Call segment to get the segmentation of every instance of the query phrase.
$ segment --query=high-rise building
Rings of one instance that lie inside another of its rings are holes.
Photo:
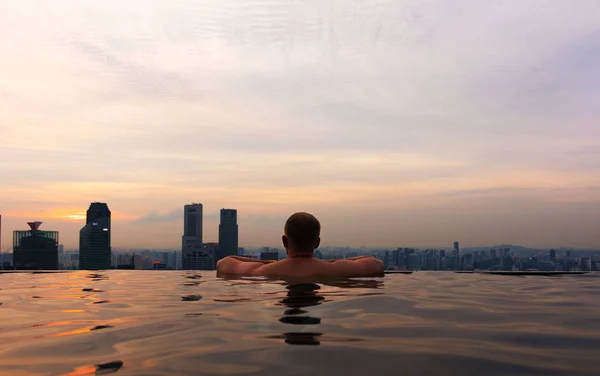
[[[214,267],[207,269],[202,269],[203,265],[215,263],[205,259],[210,257],[203,249],[203,205],[200,203],[194,203],[184,206],[184,233],[182,237],[182,269],[187,270],[212,270]]]
[[[460,251],[459,242],[454,242],[454,254],[453,254],[455,265],[455,270],[459,270],[461,269],[460,260],[461,260],[460,255]]]
[[[62,267],[64,262],[64,246],[63,244],[59,244],[58,247],[58,259],[59,269],[60,269],[64,268]]]
[[[237,255],[238,249],[238,233],[237,214],[237,210],[233,209],[221,209],[220,213],[219,236],[219,249],[217,253],[217,262],[224,257]]]
[[[58,270],[58,247],[59,235],[57,231],[42,231],[38,229],[42,222],[27,222],[31,230],[21,231],[14,231],[13,238],[13,249],[14,255],[13,264],[16,269],[27,270]]]
[[[102,270],[111,268],[111,212],[106,203],[95,202],[90,204],[86,214],[86,225],[80,230],[79,255],[79,269],[84,270]]]
[[[385,251],[384,258],[383,263],[384,261],[384,269],[388,269],[390,266],[390,253],[389,251]]]

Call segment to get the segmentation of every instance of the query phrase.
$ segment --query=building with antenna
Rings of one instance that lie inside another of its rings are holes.
[[[58,270],[58,249],[59,233],[56,231],[43,231],[38,229],[43,222],[38,221],[34,222],[27,222],[31,230],[19,231],[13,231],[13,264],[16,270]]]

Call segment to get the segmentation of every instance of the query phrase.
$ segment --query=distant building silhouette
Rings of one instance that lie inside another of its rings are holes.
[[[203,247],[203,205],[200,203],[194,203],[189,205],[184,205],[184,233],[182,237],[182,269],[187,270],[213,270],[215,262],[214,259],[214,253],[210,253],[210,247]]]
[[[217,261],[225,257],[237,255],[238,249],[238,233],[237,214],[237,210],[233,209],[221,209],[220,213],[219,236],[219,249],[217,253]]]
[[[219,244],[214,242],[207,243],[203,243],[200,249],[194,249],[189,252],[187,256],[186,261],[187,270],[215,270],[216,266],[215,259],[219,248]]]
[[[31,230],[21,231],[14,231],[13,236],[13,264],[15,269],[26,270],[58,270],[58,249],[59,233],[56,231],[42,231],[38,229],[42,222],[27,222]]]
[[[453,255],[455,266],[455,270],[459,270],[461,269],[461,265],[460,250],[459,242],[454,242],[454,248]]]
[[[59,266],[58,267],[59,269],[63,269],[64,257],[64,246],[63,244],[59,244],[58,247],[58,262]]]
[[[86,225],[80,230],[79,255],[79,269],[84,270],[102,270],[111,268],[111,213],[106,203],[93,202],[87,211],[86,220]]]
[[[270,261],[268,260],[274,261],[278,261],[279,259],[279,253],[277,252],[261,252],[260,257],[261,260],[266,261]]]

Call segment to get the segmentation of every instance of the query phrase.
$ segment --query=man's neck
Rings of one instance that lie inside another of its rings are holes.
[[[289,252],[288,254],[288,258],[297,259],[312,259],[313,257],[313,252]]]

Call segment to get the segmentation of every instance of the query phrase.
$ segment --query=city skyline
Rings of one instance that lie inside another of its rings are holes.
[[[113,249],[137,249],[158,250],[165,249],[182,251],[185,247],[186,241],[199,247],[205,244],[218,244],[219,236],[219,228],[221,221],[217,219],[214,226],[210,219],[215,217],[215,213],[210,213],[205,217],[204,212],[204,205],[200,203],[185,204],[177,220],[177,225],[180,229],[182,218],[184,226],[183,238],[180,233],[178,240],[179,244],[175,244],[164,246],[138,244],[131,246],[112,246]],[[500,247],[514,247],[540,250],[600,250],[600,247],[589,246],[575,247],[567,245],[540,245],[521,244],[513,242],[503,242],[484,244],[473,244],[454,241],[435,245],[422,243],[419,245],[404,243],[401,241],[388,245],[356,244],[335,244],[322,242],[320,249],[339,248],[349,248],[353,249],[368,248],[374,250],[393,250],[406,247],[420,250],[435,249],[444,249],[455,253],[458,248],[470,250]],[[282,248],[280,236],[284,233],[282,224],[281,234],[276,236],[275,243],[250,244],[238,242],[238,247],[257,250],[273,247]],[[186,236],[188,230],[187,209],[199,206],[200,210],[193,225],[195,233],[201,236]],[[71,250],[80,248],[78,244],[63,243],[61,234],[61,246]],[[237,222],[237,209],[222,209],[217,216],[222,216],[224,211],[234,213],[234,221]],[[1,228],[2,232],[6,231],[11,233],[16,230]],[[207,240],[203,234],[208,230],[210,235]],[[208,216],[211,225],[206,226],[205,220]],[[1,252],[13,247],[1,247]],[[78,232],[76,241],[80,241]],[[242,225],[238,230],[244,229]]]
[[[386,247],[449,247],[458,239],[463,247],[509,243],[539,248],[600,248],[597,226],[600,221],[600,76],[600,30],[597,1],[560,2],[507,0],[497,4],[466,0],[455,2],[387,1],[283,3],[271,0],[242,7],[215,1],[130,2],[64,2],[48,5],[21,1],[0,6],[0,100],[0,209],[3,231],[1,250],[11,247],[10,233],[25,222],[39,220],[60,233],[66,248],[76,247],[88,202],[99,201],[111,204],[114,247],[178,248],[181,241],[182,204],[199,200],[206,206],[204,241],[218,241],[219,210],[224,203],[239,210],[239,246],[278,246],[286,217],[297,211],[311,211],[323,224],[323,245]]]

